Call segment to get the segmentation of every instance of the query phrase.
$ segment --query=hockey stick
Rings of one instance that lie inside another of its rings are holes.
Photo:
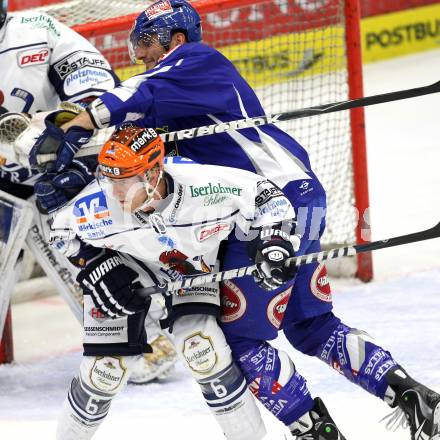
[[[276,114],[266,115],[221,123],[180,130],[168,133],[164,133],[160,135],[164,142],[179,140],[189,139],[236,130],[256,127],[273,123],[336,112],[346,110],[421,96],[434,93],[440,92],[440,81],[430,85],[366,97],[306,108]],[[98,154],[109,135],[107,130],[104,137],[100,135],[100,130],[91,140],[76,153],[75,157],[81,157],[96,154]],[[0,156],[13,160],[9,146],[11,142],[10,134],[4,140],[0,139]],[[55,154],[47,154],[45,158],[45,162],[57,159]]]
[[[426,230],[414,233],[368,243],[342,247],[316,253],[312,253],[288,259],[286,262],[288,266],[294,265],[299,266],[316,262],[320,263],[326,260],[339,258],[347,256],[353,256],[359,253],[388,248],[412,243],[440,237],[440,222],[435,226]],[[222,272],[212,273],[187,277],[181,280],[163,284],[163,285],[139,289],[135,292],[143,296],[148,296],[154,293],[163,293],[167,295],[172,294],[180,289],[187,289],[196,286],[252,275],[252,273],[258,266],[252,265]]]
[[[164,142],[188,139],[236,130],[251,128],[273,123],[330,113],[378,104],[417,97],[440,92],[440,81],[430,85],[409,89],[366,97],[306,108],[275,114],[265,115],[222,123],[203,126],[166,133],[160,135]],[[96,147],[91,147],[83,146],[76,155],[76,157],[99,153],[100,149]]]

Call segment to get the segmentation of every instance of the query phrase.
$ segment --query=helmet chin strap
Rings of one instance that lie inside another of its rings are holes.
[[[133,215],[134,214],[138,212],[143,211],[150,206],[151,203],[155,200],[153,196],[157,193],[157,190],[159,185],[162,180],[163,176],[163,172],[162,168],[159,172],[156,184],[153,188],[148,182],[144,182],[144,187],[147,194],[147,198],[145,202],[139,207],[133,211]]]

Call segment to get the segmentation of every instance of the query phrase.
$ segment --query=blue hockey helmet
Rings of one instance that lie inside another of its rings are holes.
[[[8,6],[8,0],[0,0],[0,28],[1,28],[6,19],[7,10]]]
[[[168,49],[170,43],[173,31],[182,31],[186,35],[188,42],[198,42],[202,40],[201,20],[199,15],[192,5],[184,0],[159,0],[151,5],[137,17],[130,33],[129,44],[130,55],[133,61],[134,52],[141,41],[148,45],[153,35],[157,35],[161,45]]]

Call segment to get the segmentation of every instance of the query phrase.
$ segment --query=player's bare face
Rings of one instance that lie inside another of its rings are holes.
[[[159,172],[153,172],[146,176],[135,176],[123,179],[112,179],[111,183],[112,187],[112,196],[118,201],[125,212],[134,212],[148,202],[147,212],[153,210],[157,204],[165,195],[165,186],[158,182],[159,176]]]
[[[142,40],[140,41],[135,49],[135,55],[137,59],[143,62],[147,70],[154,68],[158,64],[159,60],[166,52],[165,48],[160,44],[157,35],[152,35],[146,41]]]

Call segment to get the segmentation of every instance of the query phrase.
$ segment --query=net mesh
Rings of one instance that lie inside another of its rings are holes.
[[[218,49],[231,59],[242,74],[256,91],[267,113],[275,113],[348,99],[348,88],[344,26],[344,0],[265,0],[254,2],[250,5],[231,8],[225,6],[214,12],[205,12],[203,7],[199,8],[203,22],[204,42]],[[349,112],[339,112],[329,115],[316,116],[280,123],[281,127],[298,140],[309,152],[313,168],[325,187],[328,198],[327,227],[323,243],[328,244],[354,243],[357,218],[354,197]],[[39,8],[71,26],[88,22],[104,20],[142,11],[151,1],[76,0]],[[120,77],[124,79],[142,71],[142,66],[131,66],[126,47],[127,36],[132,23],[132,19],[114,25],[110,31],[100,24],[77,29],[85,36],[106,56]]]

